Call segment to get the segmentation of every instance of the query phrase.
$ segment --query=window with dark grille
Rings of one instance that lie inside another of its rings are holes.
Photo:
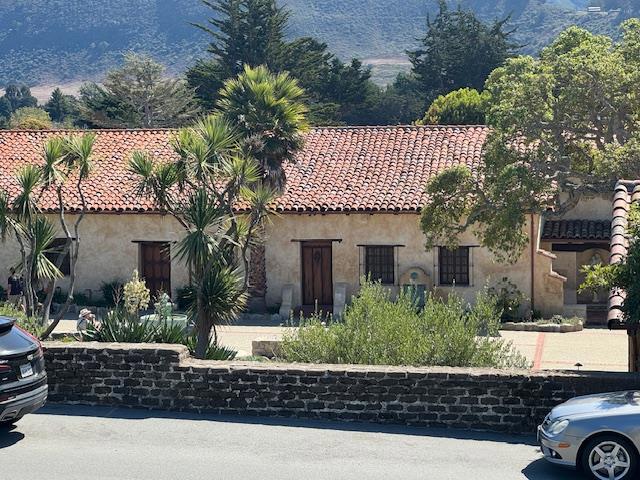
[[[365,275],[370,276],[372,281],[379,281],[383,284],[395,284],[394,251],[394,246],[365,246]]]
[[[65,251],[67,240],[66,238],[58,238],[53,240],[45,254],[46,258],[48,258],[55,266],[57,263],[59,254]],[[64,276],[70,276],[70,254],[68,250],[67,250],[65,255],[59,268],[61,272]]]
[[[470,276],[469,247],[461,247],[454,249],[449,249],[445,247],[439,247],[439,281],[440,285],[470,285]]]

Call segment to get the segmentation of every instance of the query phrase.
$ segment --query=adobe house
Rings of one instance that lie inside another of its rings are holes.
[[[311,129],[296,163],[286,165],[287,187],[274,204],[275,214],[268,225],[266,240],[266,304],[273,309],[320,308],[339,311],[345,301],[358,291],[361,275],[369,274],[395,291],[412,284],[423,294],[434,291],[443,296],[452,291],[471,302],[480,289],[505,277],[517,285],[535,309],[547,316],[566,312],[587,315],[588,305],[604,304],[607,300],[577,294],[581,264],[608,259],[610,208],[607,199],[593,199],[577,206],[563,221],[541,224],[541,218],[532,214],[526,227],[530,242],[514,265],[501,264],[469,233],[460,238],[460,247],[452,252],[443,247],[426,252],[418,214],[426,199],[425,186],[430,178],[449,166],[463,164],[475,170],[481,161],[488,128],[479,126],[402,126],[394,127],[333,127]],[[95,167],[86,189],[91,212],[83,225],[83,244],[78,265],[78,291],[98,296],[101,283],[128,277],[136,267],[153,290],[174,291],[189,281],[187,269],[162,251],[182,236],[181,228],[172,217],[162,214],[151,201],[135,197],[136,180],[126,167],[133,150],[146,150],[162,160],[177,159],[169,144],[172,130],[96,130]],[[46,139],[66,132],[0,131],[0,189],[16,193],[15,173],[25,163],[41,163],[41,150]],[[7,272],[19,257],[17,247],[9,242],[0,249],[0,272]],[[55,214],[55,201],[44,196],[41,206],[46,213]]]

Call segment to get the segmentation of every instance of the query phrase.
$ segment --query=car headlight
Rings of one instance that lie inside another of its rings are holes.
[[[552,435],[557,435],[561,433],[566,429],[569,424],[569,420],[564,419],[566,420],[559,420],[552,423],[548,428],[547,432]]]

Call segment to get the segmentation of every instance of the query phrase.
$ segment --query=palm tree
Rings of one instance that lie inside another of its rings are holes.
[[[140,177],[138,194],[153,197],[160,207],[173,216],[183,227],[185,234],[176,246],[175,257],[186,264],[193,277],[190,313],[196,325],[197,335],[195,354],[196,358],[203,358],[212,339],[217,342],[216,325],[232,321],[244,307],[248,282],[248,250],[255,237],[257,228],[267,215],[267,208],[273,198],[270,190],[262,187],[259,182],[260,169],[255,159],[244,154],[240,147],[240,137],[230,124],[219,116],[210,116],[197,123],[193,128],[183,129],[173,139],[173,147],[180,159],[174,163],[157,162],[147,152],[134,152],[129,169]],[[239,204],[247,205],[247,211],[239,215],[235,208]]]
[[[281,193],[285,187],[286,179],[283,163],[295,161],[295,155],[303,146],[304,134],[309,128],[306,118],[308,110],[304,103],[305,93],[296,80],[285,73],[273,74],[264,66],[255,67],[245,66],[243,72],[237,78],[227,80],[220,92],[218,108],[222,115],[238,132],[242,138],[242,148],[248,154],[257,159],[260,169],[260,181],[263,186]],[[250,290],[254,310],[265,310],[266,280],[265,250],[263,240],[265,227],[261,226],[257,242],[252,246],[250,271],[251,277]]]

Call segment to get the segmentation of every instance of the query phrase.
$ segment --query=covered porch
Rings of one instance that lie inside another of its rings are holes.
[[[607,291],[597,292],[580,292],[579,287],[583,283],[585,276],[582,270],[584,266],[608,263],[609,255],[610,231],[610,220],[598,220],[577,219],[573,220],[546,220],[543,227],[541,239],[541,247],[554,254],[553,270],[567,279],[564,288],[564,316],[577,316],[585,319],[588,325],[606,325],[607,319],[607,303],[608,295]]]

